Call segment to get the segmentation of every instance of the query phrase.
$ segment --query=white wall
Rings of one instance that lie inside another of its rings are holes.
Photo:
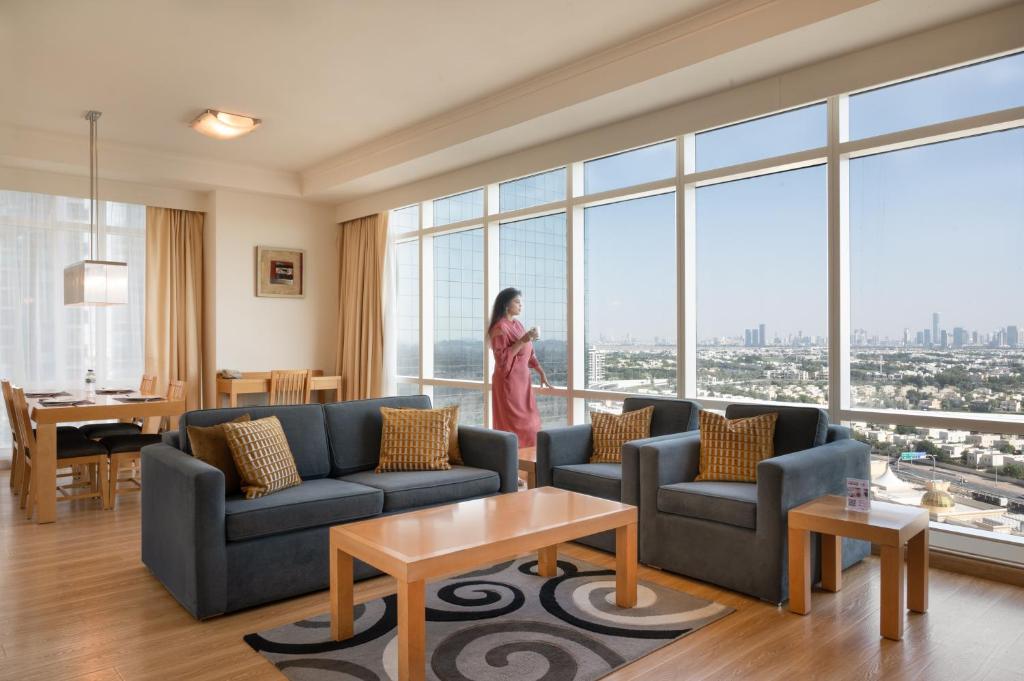
[[[207,304],[206,315],[207,335],[213,350],[207,349],[207,371],[228,368],[243,371],[266,371],[276,368],[310,368],[334,371],[336,343],[338,259],[336,244],[337,228],[330,205],[230,191],[211,191],[205,233]],[[305,297],[300,299],[255,297],[255,248],[259,245],[305,249]],[[213,386],[212,374],[207,373],[208,385]]]

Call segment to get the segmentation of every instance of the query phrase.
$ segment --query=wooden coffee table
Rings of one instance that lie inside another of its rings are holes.
[[[616,604],[626,609],[635,606],[637,597],[637,511],[636,507],[564,490],[547,487],[500,495],[331,527],[330,534],[330,572],[331,636],[338,641],[353,636],[353,557],[365,562],[395,577],[398,584],[398,668],[401,681],[425,678],[425,582],[494,563],[537,550],[539,576],[556,576],[557,544],[613,528],[616,532]]]
[[[800,614],[810,613],[811,591],[810,532],[820,533],[821,561],[821,585],[824,590],[836,592],[841,588],[841,536],[864,540],[880,546],[881,552],[881,636],[893,640],[901,640],[903,634],[904,604],[904,550],[907,556],[906,577],[906,604],[913,612],[926,613],[928,602],[928,537],[929,515],[924,509],[872,500],[870,512],[846,511],[844,496],[825,496],[789,510],[788,521],[790,611]]]

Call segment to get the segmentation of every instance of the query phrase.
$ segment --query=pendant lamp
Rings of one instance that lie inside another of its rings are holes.
[[[98,193],[97,121],[102,113],[97,111],[89,111],[85,117],[89,122],[90,128],[90,213],[89,258],[67,266],[64,270],[64,306],[105,306],[126,304],[128,286],[127,263],[123,262],[96,260],[96,240],[98,236],[98,212],[99,208]]]

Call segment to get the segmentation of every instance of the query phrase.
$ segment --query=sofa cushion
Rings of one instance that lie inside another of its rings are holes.
[[[657,505],[659,511],[717,522],[750,529],[756,529],[757,485],[752,483],[732,482],[687,482],[663,486],[658,490]]]
[[[383,506],[383,495],[380,490],[334,479],[308,480],[297,486],[282,490],[271,495],[249,500],[241,496],[228,497],[225,501],[225,528],[227,541],[237,541],[308,528],[341,523],[352,520],[371,517],[380,513]]]
[[[500,489],[500,476],[494,471],[464,466],[454,466],[448,471],[413,471],[391,472],[377,474],[372,471],[365,471],[344,476],[341,480],[379,489],[384,493],[383,510],[386,513],[469,499],[498,493]]]
[[[449,409],[394,409],[383,406],[380,411],[383,420],[379,461],[376,473],[403,471],[437,470],[449,470],[449,440],[453,415]]]
[[[750,404],[732,404],[727,407],[725,415],[728,419],[746,418],[769,413],[778,413],[774,438],[774,455],[777,456],[807,449],[825,444],[828,436],[828,417],[824,410],[814,407],[805,407]]]
[[[641,409],[617,414],[597,412],[591,412],[593,450],[589,460],[590,463],[621,463],[621,448],[626,442],[650,438],[650,424],[654,409],[652,405]]]
[[[279,420],[275,415],[264,418],[245,422],[233,421],[222,425],[237,470],[241,479],[241,489],[249,499],[265,496],[287,488],[300,485],[302,481],[296,467],[294,458]]]
[[[325,405],[323,409],[330,446],[329,459],[331,476],[336,477],[361,471],[371,470],[377,466],[380,450],[382,426],[380,407],[429,409],[431,405],[429,397],[422,395],[415,395],[343,402]]]
[[[622,468],[621,464],[605,463],[589,463],[558,466],[552,469],[552,478],[553,486],[558,488],[616,501],[621,500],[621,490]]]
[[[253,420],[274,416],[280,421],[301,478],[305,480],[326,477],[330,471],[330,454],[324,418],[324,407],[318,403],[307,405],[263,406],[200,410],[185,413],[181,418],[179,431],[182,451],[193,454],[187,433],[187,426],[209,426],[229,422],[247,413]]]
[[[729,419],[709,411],[701,411],[699,418],[700,451],[699,456],[699,473],[695,481],[757,482],[757,465],[763,460],[772,457],[775,425],[777,420],[777,413],[769,413],[747,418]]]
[[[654,410],[650,425],[650,436],[655,437],[694,430],[698,427],[697,415],[700,411],[700,405],[693,401],[659,397],[641,397],[636,396],[624,398],[623,406],[623,413],[653,406]]]

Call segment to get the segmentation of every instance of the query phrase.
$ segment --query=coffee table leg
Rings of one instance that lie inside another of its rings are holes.
[[[414,582],[398,581],[398,668],[400,681],[422,681],[425,677],[425,582],[421,580]]]
[[[915,612],[922,613],[926,612],[928,608],[929,574],[929,545],[927,528],[909,540],[908,544],[907,571],[907,603],[910,610]]]
[[[330,549],[330,590],[331,612],[331,634],[334,641],[349,639],[354,633],[353,608],[353,560],[351,555],[337,548],[332,538]]]
[[[541,548],[538,552],[538,575],[544,577],[555,577],[557,574],[557,545]]]
[[[901,640],[903,633],[904,605],[904,571],[903,546],[881,546],[881,578],[880,597],[881,621],[880,632],[883,637],[893,640]]]
[[[623,526],[616,528],[616,603],[619,608],[633,608],[637,602],[637,523],[631,523]]]
[[[789,578],[789,608],[791,612],[804,615],[810,612],[811,595],[810,572],[810,537],[808,531],[789,527],[788,532]]]
[[[842,587],[842,538],[835,535],[820,534],[821,556],[821,586],[825,591],[838,592]]]

